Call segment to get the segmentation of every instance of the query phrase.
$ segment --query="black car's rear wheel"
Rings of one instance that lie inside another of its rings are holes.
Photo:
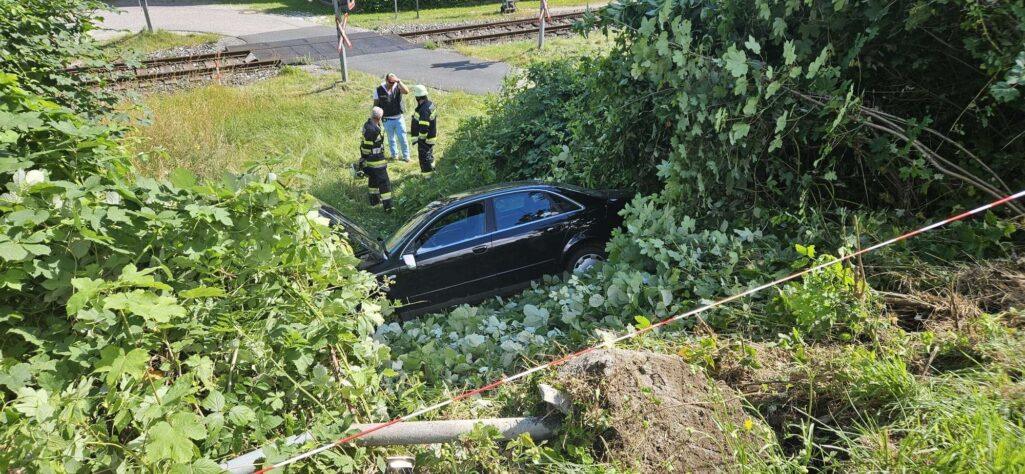
[[[567,260],[566,271],[570,273],[581,273],[587,271],[597,264],[606,260],[606,254],[603,246],[596,243],[585,243],[573,251]]]

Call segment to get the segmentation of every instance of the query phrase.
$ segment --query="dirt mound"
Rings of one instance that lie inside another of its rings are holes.
[[[742,409],[740,394],[722,383],[711,380],[699,369],[688,364],[678,356],[612,349],[596,351],[569,362],[559,370],[558,379],[563,388],[578,405],[601,411],[595,419],[602,419],[606,428],[600,435],[607,457],[621,461],[642,472],[704,472],[728,470],[734,461],[733,452],[738,442],[748,443],[753,441],[748,434],[752,423]]]

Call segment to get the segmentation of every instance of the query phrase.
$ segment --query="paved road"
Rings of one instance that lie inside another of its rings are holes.
[[[151,18],[154,28],[172,31],[203,32],[235,37],[252,34],[315,26],[319,24],[313,17],[299,13],[291,15],[261,12],[247,9],[240,5],[224,5],[211,0],[204,1],[172,0],[148,0]],[[101,40],[139,31],[145,28],[145,18],[137,0],[118,0],[107,2],[118,8],[117,12],[103,12],[104,19],[99,26],[102,30],[94,32],[94,36]]]
[[[155,28],[165,30],[215,33],[232,38],[230,49],[250,49],[261,59],[277,58],[287,62],[303,58],[328,67],[338,68],[334,27],[319,24],[314,18],[253,11],[237,5],[224,5],[212,0],[149,0],[151,18]],[[480,94],[498,91],[511,68],[502,62],[473,59],[451,51],[428,50],[394,35],[384,35],[351,27],[350,34],[354,48],[350,52],[349,68],[377,75],[393,72],[411,83],[422,83],[441,90],[470,92]],[[108,13],[100,26],[105,29],[93,34],[99,38],[106,39],[145,28],[145,20],[137,0],[112,0],[112,4],[118,8],[118,13]]]

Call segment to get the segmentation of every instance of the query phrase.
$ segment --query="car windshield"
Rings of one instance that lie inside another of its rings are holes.
[[[408,234],[410,232],[418,227],[430,214],[437,206],[432,203],[419,211],[408,221],[393,234],[385,243],[386,250],[390,255],[394,252]]]

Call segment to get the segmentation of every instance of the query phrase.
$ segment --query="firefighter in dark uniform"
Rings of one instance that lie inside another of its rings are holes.
[[[392,201],[390,181],[387,170],[387,161],[383,153],[384,139],[382,131],[382,119],[384,112],[380,107],[373,107],[370,117],[364,125],[361,133],[362,143],[360,149],[360,161],[357,166],[368,178],[369,201],[372,206],[383,204],[384,211],[390,211],[392,207]]]
[[[417,147],[421,172],[428,173],[434,171],[434,162],[433,149],[436,141],[437,131],[436,109],[433,103],[428,99],[426,86],[416,85],[412,89],[417,102],[417,106],[412,115],[412,124],[411,129],[412,141]]]

